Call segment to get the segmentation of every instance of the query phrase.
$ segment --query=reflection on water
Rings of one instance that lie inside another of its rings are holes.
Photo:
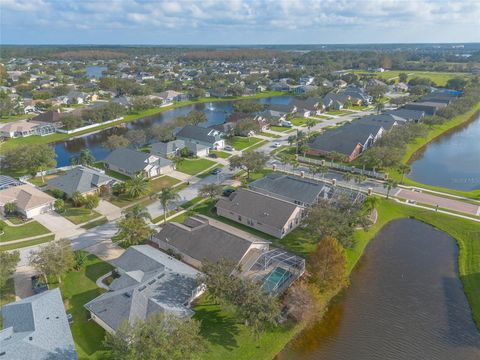
[[[315,324],[296,339],[278,356],[278,360],[298,359],[307,360],[364,360],[379,359],[408,360],[417,359],[440,360],[471,360],[480,359],[480,336],[472,320],[470,310],[457,273],[457,249],[455,241],[445,234],[427,225],[412,219],[403,219],[387,224],[369,245],[359,265],[352,274],[352,284],[329,309],[324,320]]]
[[[480,188],[480,114],[477,119],[460,129],[442,137],[428,145],[420,158],[411,164],[412,171],[409,177],[414,180],[426,184],[468,191]]]
[[[115,133],[120,135],[126,133],[129,129],[146,131],[148,136],[148,130],[155,124],[165,124],[174,120],[175,118],[186,115],[193,110],[203,111],[206,115],[208,121],[199,126],[210,126],[224,123],[227,117],[232,113],[233,109],[232,102],[215,102],[211,103],[201,103],[165,111],[165,112],[149,117],[130,122],[121,127],[112,128],[78,138],[56,143],[54,147],[57,155],[57,167],[70,165],[70,158],[83,149],[88,148],[97,160],[102,160],[108,155],[109,150],[103,147],[102,145],[110,135]],[[288,103],[293,98],[289,96],[279,96],[270,98],[260,99],[260,103]]]

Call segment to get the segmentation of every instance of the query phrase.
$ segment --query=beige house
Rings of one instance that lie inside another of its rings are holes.
[[[282,238],[298,226],[300,223],[304,213],[304,209],[299,205],[243,188],[239,188],[227,198],[220,199],[216,204],[217,214],[224,217],[278,238]]]
[[[23,184],[25,185],[13,186],[0,191],[0,210],[3,214],[5,204],[15,202],[18,212],[28,218],[32,218],[33,216],[53,210],[53,205],[56,199],[28,184]]]

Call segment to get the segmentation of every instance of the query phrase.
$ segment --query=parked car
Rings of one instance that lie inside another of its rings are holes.
[[[224,149],[228,151],[234,151],[235,150],[232,146],[226,145]]]
[[[38,294],[48,290],[48,285],[45,283],[43,281],[40,276],[36,275],[35,275],[31,277],[32,287],[35,294]]]
[[[212,175],[216,175],[220,173],[221,171],[221,169],[220,168],[216,168],[214,169],[210,172]]]
[[[272,146],[275,148],[279,148],[281,146],[279,142],[275,142]]]
[[[218,155],[213,153],[209,153],[208,157],[216,159],[217,157],[218,159]]]
[[[226,197],[229,197],[235,190],[236,189],[228,188],[224,190],[222,195]]]

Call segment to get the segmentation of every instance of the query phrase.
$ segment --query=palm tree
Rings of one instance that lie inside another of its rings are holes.
[[[347,182],[350,182],[354,177],[354,175],[352,173],[348,172],[343,175],[343,180]]]
[[[79,163],[83,165],[92,165],[95,161],[96,160],[94,156],[92,154],[89,149],[82,149],[79,156]]]
[[[295,170],[299,167],[300,163],[296,160],[291,161],[290,163],[292,166],[293,170],[293,174],[295,174]]]
[[[135,198],[146,195],[150,192],[151,188],[150,180],[141,175],[135,177],[126,181],[125,184],[125,192],[129,198]]]
[[[411,169],[411,167],[407,164],[400,164],[397,169],[398,171],[402,176],[401,181],[400,183],[403,184],[404,179],[404,175],[410,173]]]
[[[368,196],[365,200],[363,204],[364,208],[369,211],[371,211],[377,207],[379,203],[379,201],[378,197],[372,196]]]
[[[363,182],[367,180],[367,176],[366,176],[362,174],[358,175],[357,174],[354,178],[354,180],[357,184],[361,184]]]
[[[308,130],[308,133],[310,133],[311,128],[315,126],[316,125],[316,121],[314,119],[308,118],[306,122],[306,126]]]
[[[383,186],[387,189],[387,193],[386,198],[389,199],[390,191],[395,188],[397,187],[398,183],[393,180],[390,179],[386,182],[385,182]]]
[[[137,204],[132,207],[128,209],[123,211],[125,215],[125,217],[129,218],[140,219],[151,219],[150,213],[148,211],[145,207],[139,204]]]
[[[158,195],[161,204],[164,211],[164,221],[166,224],[167,218],[168,205],[172,202],[180,199],[180,197],[176,191],[171,187],[164,187]]]

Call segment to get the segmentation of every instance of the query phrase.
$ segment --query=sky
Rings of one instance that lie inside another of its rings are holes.
[[[131,44],[180,45],[311,44],[400,43],[411,43],[480,42],[480,0],[265,0],[181,0],[175,1],[147,0],[0,0],[0,44]]]

